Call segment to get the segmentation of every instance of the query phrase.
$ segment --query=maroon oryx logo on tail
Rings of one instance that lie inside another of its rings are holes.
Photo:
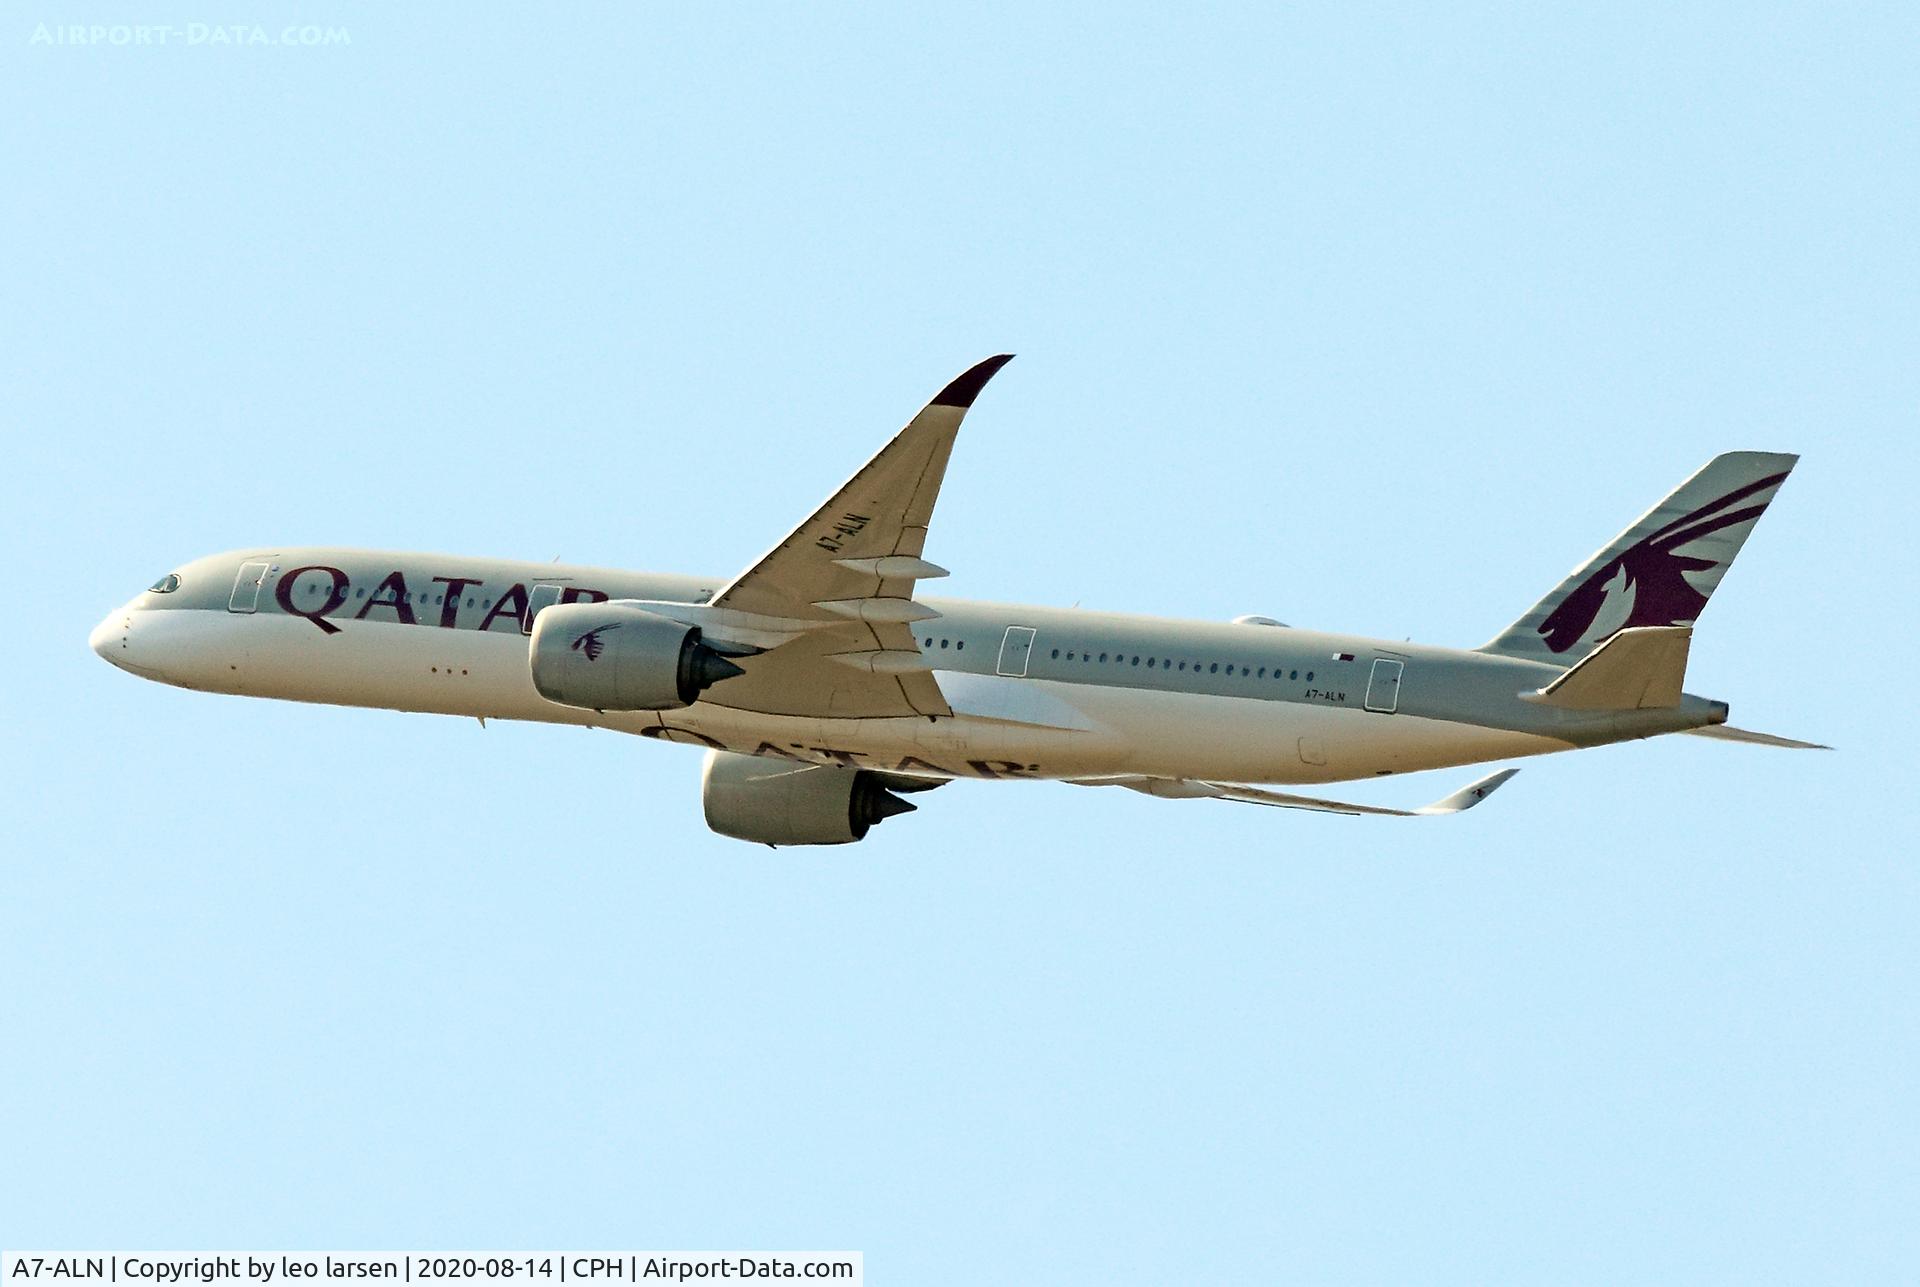
[[[1687,581],[1686,574],[1714,567],[1718,560],[1680,555],[1675,551],[1701,537],[1757,518],[1766,509],[1768,501],[1733,509],[1739,502],[1785,481],[1784,471],[1735,490],[1659,528],[1601,566],[1563,599],[1537,628],[1551,652],[1564,653],[1585,637],[1607,603],[1609,588],[1620,582],[1618,589],[1632,593],[1631,608],[1618,628],[1692,623],[1708,600]]]
[[[605,645],[601,636],[606,632],[620,628],[620,623],[610,623],[585,632],[574,639],[569,646],[570,650],[582,652],[589,662],[597,661]]]

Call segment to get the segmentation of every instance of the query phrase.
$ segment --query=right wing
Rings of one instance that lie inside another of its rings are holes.
[[[874,457],[785,538],[695,612],[708,638],[766,650],[759,655],[735,659],[745,672],[710,691],[704,701],[758,712],[814,717],[859,718],[951,715],[914,634],[916,623],[939,615],[913,599],[918,579],[945,575],[945,571],[921,558],[931,517],[958,429],[978,393],[1012,355],[999,355],[977,364],[948,385]]]

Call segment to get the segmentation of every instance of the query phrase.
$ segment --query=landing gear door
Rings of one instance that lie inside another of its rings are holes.
[[[1369,711],[1388,713],[1396,712],[1404,664],[1401,660],[1378,658],[1373,661],[1364,707]]]
[[[995,671],[1001,676],[1024,677],[1028,674],[1028,664],[1032,645],[1036,636],[1035,628],[1019,626],[1009,626],[1005,632]]]
[[[256,613],[259,597],[270,567],[269,561],[247,561],[240,566],[230,598],[229,611],[235,613]]]
[[[536,584],[531,588],[526,615],[522,622],[522,634],[531,634],[535,618],[545,608],[559,603],[565,587],[557,584]]]

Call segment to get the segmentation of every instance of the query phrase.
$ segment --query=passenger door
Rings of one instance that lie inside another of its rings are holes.
[[[1365,709],[1383,714],[1396,712],[1404,665],[1404,661],[1383,657],[1374,659],[1365,699]]]

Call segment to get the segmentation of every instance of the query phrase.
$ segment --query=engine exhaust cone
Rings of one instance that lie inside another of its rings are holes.
[[[744,674],[744,669],[720,654],[702,646],[698,651],[695,667],[695,677],[701,688],[705,688],[724,679]]]
[[[872,826],[890,817],[917,810],[917,806],[892,794],[868,773],[862,772],[857,775],[849,803],[849,823],[855,839],[862,839]]]
[[[878,793],[871,806],[873,822],[917,810],[917,805],[883,790]]]
[[[703,691],[722,680],[743,674],[744,670],[711,648],[695,640],[687,645],[681,656],[677,686],[684,704],[692,704]]]

